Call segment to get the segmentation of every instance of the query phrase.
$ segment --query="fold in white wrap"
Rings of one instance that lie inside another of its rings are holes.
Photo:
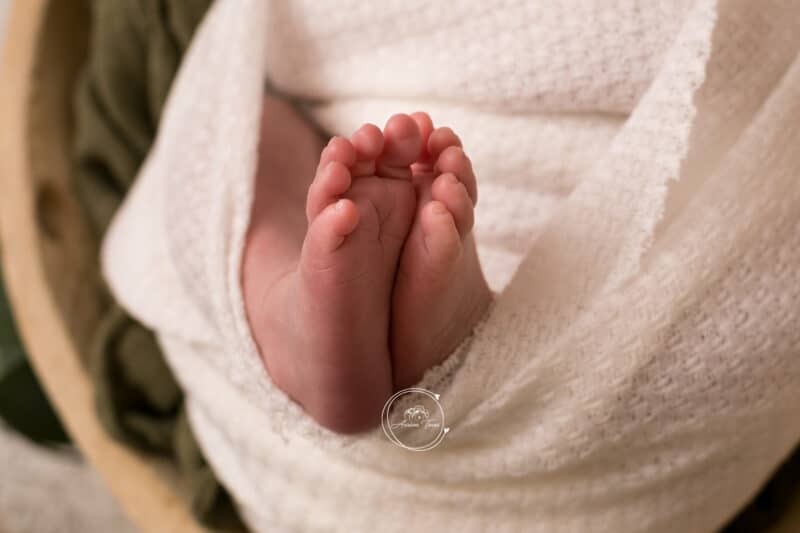
[[[432,2],[428,0],[357,1],[217,0],[197,33],[172,90],[155,146],[105,240],[104,272],[118,300],[155,331],[186,394],[192,422],[207,457],[255,531],[377,531],[706,532],[720,526],[746,502],[800,439],[800,30],[800,6],[796,2],[595,0]],[[339,437],[318,427],[270,383],[255,348],[241,301],[240,264],[252,197],[260,108],[266,78],[278,91],[304,101],[310,116],[331,133],[348,134],[364,120],[381,124],[392,113],[428,110],[436,123],[454,126],[475,164],[480,189],[476,233],[482,261],[498,297],[473,337],[419,384],[440,394],[450,433],[435,450],[415,454],[392,444],[379,429],[358,437]]]

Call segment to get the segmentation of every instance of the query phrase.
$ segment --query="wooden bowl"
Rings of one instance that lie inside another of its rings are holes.
[[[96,249],[89,237],[88,226],[70,187],[73,84],[86,54],[91,17],[85,3],[54,0],[16,0],[8,17],[0,86],[0,248],[8,293],[24,343],[38,376],[73,439],[89,462],[96,468],[134,524],[143,531],[164,532],[204,532],[190,514],[187,493],[178,481],[177,472],[164,462],[128,449],[110,438],[96,418],[91,384],[76,347],[85,345],[100,315],[96,281]]]

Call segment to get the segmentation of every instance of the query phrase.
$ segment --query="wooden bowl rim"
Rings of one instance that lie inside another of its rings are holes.
[[[30,149],[27,137],[30,99],[36,66],[48,60],[41,52],[47,36],[42,34],[48,11],[57,0],[16,0],[10,7],[0,75],[0,114],[3,118],[3,127],[0,132],[0,253],[9,299],[23,340],[35,371],[71,436],[86,458],[100,474],[129,518],[141,531],[201,533],[206,530],[191,516],[187,495],[180,490],[176,475],[160,461],[134,451],[114,441],[101,426],[95,412],[92,384],[79,358],[77,349],[62,318],[44,269],[41,238],[36,219],[34,181],[28,156]]]

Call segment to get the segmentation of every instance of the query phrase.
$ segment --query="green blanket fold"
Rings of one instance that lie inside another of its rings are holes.
[[[57,416],[53,410],[39,384],[29,364],[16,330],[15,324],[5,292],[4,286],[0,282],[0,417],[8,425],[34,441],[42,443],[57,444],[68,442],[68,438]]]
[[[160,116],[174,76],[195,30],[212,0],[93,0],[92,5],[92,30],[89,56],[75,94],[76,131],[74,149],[76,167],[74,188],[85,208],[94,236],[99,241],[133,181],[154,140]],[[94,384],[98,415],[104,426],[115,439],[142,450],[171,457],[190,488],[192,512],[203,523],[218,530],[235,531],[244,530],[227,494],[204,459],[194,437],[185,412],[182,393],[165,361],[154,335],[115,304],[110,303],[90,346],[81,347],[88,356],[91,376]]]

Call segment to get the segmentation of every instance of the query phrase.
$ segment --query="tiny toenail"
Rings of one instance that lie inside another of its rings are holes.
[[[456,184],[460,183],[456,176],[453,174],[447,174],[446,178],[449,184]]]
[[[345,209],[346,205],[346,201],[344,200],[338,200],[335,205],[335,209],[337,212],[341,212]]]

